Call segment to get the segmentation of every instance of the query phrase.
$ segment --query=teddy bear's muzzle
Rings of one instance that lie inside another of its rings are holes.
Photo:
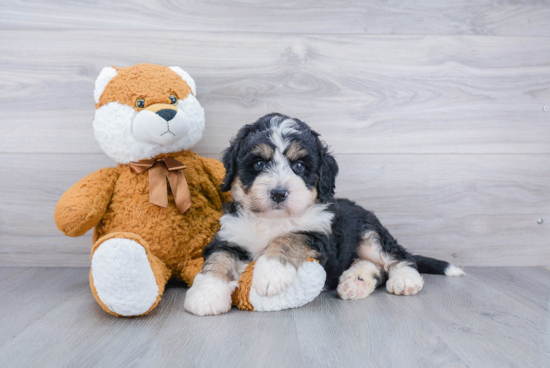
[[[158,106],[152,105],[138,113],[135,118],[132,127],[135,138],[141,142],[165,146],[173,143],[184,137],[189,131],[191,127],[191,121],[182,110],[170,105],[158,104],[164,106]]]

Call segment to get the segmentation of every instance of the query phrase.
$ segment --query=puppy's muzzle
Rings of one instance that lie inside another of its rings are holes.
[[[288,196],[288,192],[286,189],[282,188],[276,188],[270,191],[270,196],[271,200],[277,203],[281,203],[285,201]]]

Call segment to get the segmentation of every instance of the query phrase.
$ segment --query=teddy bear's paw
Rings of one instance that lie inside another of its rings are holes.
[[[191,313],[199,316],[216,315],[228,312],[231,308],[231,295],[237,285],[237,282],[228,283],[227,281],[211,275],[198,273],[193,282],[193,286],[187,291],[184,305],[184,309]]]
[[[424,281],[422,277],[417,270],[409,266],[404,266],[396,269],[390,272],[388,281],[386,283],[386,288],[388,292],[393,294],[400,295],[414,295],[418,293],[423,287]]]
[[[113,238],[105,241],[97,248],[92,257],[92,272],[93,283],[99,298],[112,312],[122,316],[136,316],[146,313],[155,303],[159,294],[159,290],[154,273],[151,267],[144,247],[132,240],[121,238]]]
[[[261,256],[255,264],[252,282],[252,286],[256,291],[259,296],[272,296],[280,294],[291,285],[292,285],[296,277],[297,271],[295,267],[289,263],[285,264],[276,259],[263,256]]]

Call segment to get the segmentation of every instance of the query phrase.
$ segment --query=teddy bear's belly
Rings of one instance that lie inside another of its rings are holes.
[[[110,205],[101,222],[97,225],[94,236],[94,241],[105,235],[115,232],[130,232],[141,236],[149,245],[151,252],[164,262],[172,272],[173,278],[178,278],[188,261],[202,257],[202,251],[212,238],[219,228],[219,219],[222,214],[221,209],[217,209],[201,195],[192,195],[193,205],[183,215],[179,213],[170,194],[169,199],[169,204],[166,209],[149,202],[148,192],[142,193],[133,193],[133,195],[119,194],[115,192]]]

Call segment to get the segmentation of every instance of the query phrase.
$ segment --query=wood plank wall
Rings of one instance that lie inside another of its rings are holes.
[[[0,8],[0,265],[51,266],[89,266],[90,233],[80,238],[64,238],[53,222],[53,208],[64,190],[91,171],[114,164],[97,146],[92,133],[94,79],[104,65],[126,66],[142,62],[181,66],[195,78],[207,118],[207,131],[195,151],[216,158],[240,126],[274,110],[302,119],[318,130],[333,149],[342,168],[336,191],[376,212],[403,245],[416,252],[450,260],[459,265],[550,265],[550,110],[550,55],[550,3],[546,1],[469,1],[437,0],[376,2],[372,1],[182,1],[107,1],[83,2],[2,0]],[[547,220],[539,226],[538,217]]]

